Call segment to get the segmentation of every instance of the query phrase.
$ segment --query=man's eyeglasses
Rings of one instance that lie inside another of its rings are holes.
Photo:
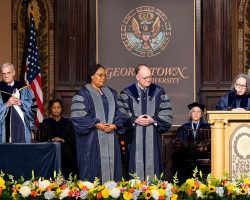
[[[147,80],[152,80],[153,76],[142,77],[140,76],[142,79]]]
[[[242,85],[237,83],[236,84],[235,83],[236,87],[246,89],[248,87],[246,85]]]
[[[108,76],[105,74],[94,74],[101,78],[106,78]]]

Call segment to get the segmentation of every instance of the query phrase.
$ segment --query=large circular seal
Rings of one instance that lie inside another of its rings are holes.
[[[170,22],[168,18],[165,13],[158,9],[154,7],[148,6],[141,6],[134,9],[129,12],[123,20],[121,27],[121,38],[125,47],[132,53],[137,56],[142,57],[151,57],[156,55],[162,52],[167,46],[170,40],[171,34],[171,27]]]

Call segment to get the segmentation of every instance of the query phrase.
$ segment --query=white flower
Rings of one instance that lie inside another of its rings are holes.
[[[170,187],[167,187],[166,190],[166,198],[169,199],[172,197],[172,191]]]
[[[224,192],[224,188],[220,186],[221,187],[216,187],[216,192],[221,198],[223,196]]]
[[[50,187],[50,182],[47,180],[42,180],[44,181],[40,181],[38,182],[39,188],[46,189],[49,185]]]
[[[49,200],[55,198],[55,192],[53,191],[46,191],[44,194],[44,198]]]
[[[22,196],[23,197],[25,198],[29,196],[31,192],[30,188],[27,186],[21,186],[20,190],[19,191],[19,192]]]
[[[62,191],[59,196],[59,199],[64,199],[62,198],[68,197],[69,189],[68,187],[63,190]]]
[[[29,186],[30,185],[30,181],[26,181],[21,185],[25,186]]]
[[[132,179],[128,182],[130,182],[131,187],[135,187],[136,184],[141,184],[141,181],[137,179]]]
[[[199,190],[196,190],[196,194],[198,198],[204,198],[203,194],[202,194],[201,190],[197,189]]]
[[[110,197],[117,198],[120,196],[120,190],[118,188],[114,188],[110,190],[110,194],[112,196]]]
[[[81,183],[89,189],[94,189],[94,184],[90,182],[86,181],[84,181]]]
[[[108,181],[110,182],[107,182],[104,184],[105,188],[109,189],[110,190],[117,187],[117,183],[113,181]]]
[[[132,199],[136,200],[142,191],[137,189],[135,189],[132,195]]]
[[[159,198],[159,192],[156,190],[152,190],[152,195],[153,199],[158,200]]]
[[[88,191],[84,190],[81,190],[80,193],[80,198],[83,199],[87,199],[88,195]]]

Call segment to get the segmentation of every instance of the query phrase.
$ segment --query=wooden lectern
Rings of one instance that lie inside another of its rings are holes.
[[[230,178],[235,178],[241,175],[245,175],[250,174],[250,111],[207,111],[208,120],[211,125],[211,174],[219,178],[223,177],[223,172],[229,172]]]

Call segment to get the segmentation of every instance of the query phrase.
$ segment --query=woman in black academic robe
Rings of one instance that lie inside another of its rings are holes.
[[[71,172],[73,176],[78,174],[77,163],[76,149],[75,138],[75,134],[73,125],[70,119],[68,118],[64,118],[62,115],[63,110],[63,106],[61,101],[57,99],[52,99],[49,103],[49,111],[52,117],[50,118],[44,119],[42,123],[39,127],[39,132],[40,138],[36,138],[40,141],[44,141],[59,142],[61,143],[61,152],[62,170],[62,174],[66,177],[68,177]]]
[[[173,144],[173,152],[172,156],[173,162],[173,167],[174,173],[178,172],[178,177],[181,183],[187,179],[187,178],[191,178],[195,167],[195,159],[210,159],[209,149],[210,147],[210,125],[205,121],[203,115],[205,106],[199,103],[195,102],[194,103],[187,105],[190,110],[189,116],[190,118],[189,122],[186,123],[179,127],[175,138]]]
[[[218,104],[216,106],[216,110],[232,110],[237,111],[246,110],[250,110],[250,83],[248,75],[244,74],[240,74],[236,76],[231,87],[231,91],[219,98]]]

